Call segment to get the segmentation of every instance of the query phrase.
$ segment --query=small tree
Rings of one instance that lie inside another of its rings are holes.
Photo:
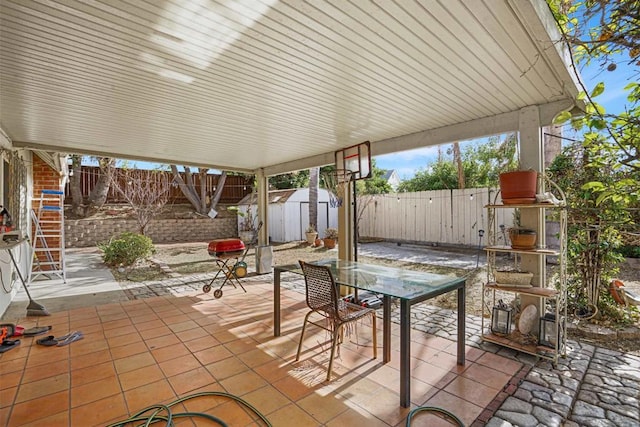
[[[82,179],[82,162],[83,156],[79,155],[72,155],[72,169],[74,172],[69,181],[72,200],[72,213],[78,217],[85,218],[96,213],[106,203],[111,181],[111,176],[115,167],[116,160],[114,158],[102,157],[97,158],[99,169],[99,176],[95,186],[92,188],[86,201],[84,199],[81,187]]]
[[[208,170],[207,168],[198,168],[198,174],[200,186],[199,191],[196,187],[190,167],[184,165],[184,180],[179,172],[176,165],[170,165],[174,180],[178,185],[184,195],[198,213],[205,215],[219,203],[226,180],[227,176],[227,171],[222,171],[220,177],[211,197],[210,197],[205,184]]]
[[[568,206],[568,285],[572,296],[570,300],[572,305],[579,308],[588,306],[596,307],[603,312],[621,318],[624,314],[615,310],[615,302],[609,297],[601,298],[603,291],[608,283],[618,272],[618,266],[622,258],[617,250],[621,245],[620,226],[630,220],[629,211],[621,204],[612,200],[608,200],[600,204],[596,203],[596,194],[587,184],[597,177],[599,180],[613,181],[620,178],[612,169],[597,169],[589,166],[592,155],[577,143],[565,148],[562,154],[555,159],[550,168],[553,178],[566,194]]]
[[[133,209],[139,225],[139,232],[145,236],[148,224],[164,207],[169,200],[170,192],[170,185],[169,176],[163,171],[128,169],[115,169],[111,177],[111,184],[116,191],[124,198]]]
[[[398,192],[409,192],[465,188],[476,188],[497,187],[500,173],[509,170],[514,170],[518,169],[517,148],[518,140],[514,133],[501,136],[494,136],[481,143],[473,143],[458,147],[454,143],[444,154],[440,148],[437,160],[417,172],[413,178],[402,181],[398,188]]]
[[[356,216],[355,221],[355,234],[356,242],[359,238],[359,225],[362,217],[367,208],[375,199],[375,195],[389,193],[392,191],[391,185],[384,178],[386,171],[377,167],[375,159],[372,159],[371,166],[371,177],[364,180],[356,181],[356,188],[358,196],[355,215]]]
[[[586,105],[584,114],[574,117],[569,110],[559,114],[556,120],[557,124],[569,122],[577,130],[581,131],[583,140],[580,144],[578,154],[569,166],[579,176],[567,183],[571,189],[567,195],[576,194],[575,202],[580,214],[586,217],[581,226],[569,229],[569,265],[574,263],[582,280],[577,284],[583,286],[589,303],[605,309],[611,309],[609,296],[600,300],[600,292],[608,279],[615,274],[619,260],[611,257],[620,245],[620,228],[633,224],[634,218],[629,211],[640,204],[640,85],[637,81],[633,81],[624,88],[627,93],[627,104],[622,112],[615,114],[609,113],[595,101],[605,92],[605,85],[602,81],[589,90],[583,85],[579,97]],[[572,66],[577,73],[579,65],[599,62],[602,70],[612,72],[616,70],[619,62],[626,61],[629,66],[640,66],[640,10],[637,0],[570,2],[555,0],[547,0],[564,41],[572,53]],[[571,252],[571,246],[577,246],[575,250]]]

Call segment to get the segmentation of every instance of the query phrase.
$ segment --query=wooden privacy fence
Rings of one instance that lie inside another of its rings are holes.
[[[488,224],[486,205],[495,201],[496,189],[478,188],[479,189],[443,190],[404,193],[395,193],[376,195],[372,200],[370,196],[359,197],[359,203],[368,203],[359,222],[359,237],[381,238],[387,240],[440,244],[473,246],[479,243],[479,230],[485,230],[485,235],[482,242],[486,243]],[[498,209],[496,213],[497,224],[505,224],[505,229],[514,226],[514,209]]]
[[[251,185],[244,176],[227,176],[220,201],[222,203],[236,203],[251,192]],[[82,166],[81,171],[81,187],[83,198],[87,198],[90,192],[95,186],[100,173],[99,167],[87,166]],[[177,184],[171,186],[169,202],[179,204],[189,203]],[[209,194],[213,194],[218,183],[220,175],[216,174],[208,174],[204,183]],[[107,203],[126,203],[122,196],[111,187],[107,197]],[[65,188],[65,203],[72,203],[72,198],[68,182]],[[199,195],[200,183],[199,177],[196,173],[192,175],[196,189]],[[163,173],[169,175],[170,182],[174,179],[171,171],[161,171],[157,173]],[[146,173],[144,170],[135,170],[133,172]],[[184,180],[184,173],[180,173]]]

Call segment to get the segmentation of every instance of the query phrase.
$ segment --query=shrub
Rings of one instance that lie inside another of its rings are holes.
[[[129,266],[133,264],[137,261],[145,258],[153,253],[155,249],[150,238],[140,234],[129,232],[124,232],[116,238],[111,238],[109,242],[98,244],[99,249],[103,252],[102,258],[107,265],[118,266]]]
[[[326,229],[325,230],[324,237],[328,239],[334,239],[334,240],[338,238],[338,230],[335,228],[328,228]]]
[[[619,252],[624,256],[628,258],[640,258],[640,246],[629,245],[625,245],[620,248]]]

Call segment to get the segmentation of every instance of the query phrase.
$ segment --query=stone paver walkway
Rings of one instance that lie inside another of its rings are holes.
[[[467,316],[466,340],[468,345],[490,352],[515,359],[525,364],[474,423],[473,427],[485,425],[490,427],[527,426],[622,426],[636,427],[640,425],[640,357],[571,340],[568,341],[568,354],[566,359],[560,358],[556,367],[549,361],[481,341],[481,319],[476,316]],[[161,281],[131,284],[121,284],[128,296],[133,299],[198,291],[211,280],[211,275],[201,274],[189,276],[176,277]],[[417,304],[412,311],[414,328],[432,334],[454,340],[456,339],[456,312],[424,304]],[[298,275],[282,275],[282,286],[304,293],[304,282]],[[253,281],[272,281],[270,275],[247,277],[242,280],[248,285]],[[399,311],[395,310],[392,319],[398,323]],[[232,286],[226,285],[224,291],[235,292]]]

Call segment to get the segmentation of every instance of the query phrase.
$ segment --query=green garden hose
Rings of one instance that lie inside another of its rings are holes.
[[[218,392],[213,391],[209,392],[202,392],[189,395],[169,403],[165,405],[161,404],[156,404],[148,407],[132,415],[127,419],[110,424],[106,427],[121,427],[133,423],[143,423],[138,425],[148,426],[155,423],[164,422],[166,426],[173,426],[173,420],[179,418],[203,418],[216,423],[223,427],[227,427],[226,423],[213,415],[199,412],[192,412],[172,413],[171,407],[191,399],[208,396],[224,397],[234,400],[249,409],[259,417],[263,421],[266,426],[271,427],[271,424],[264,415],[260,413],[257,409],[244,400],[234,395],[224,392]]]
[[[444,409],[436,407],[419,407],[411,410],[407,417],[405,427],[411,427],[411,420],[414,415],[419,412],[432,412],[439,413],[444,415],[451,420],[456,422],[459,427],[465,427],[463,422],[456,416],[452,413]]]

